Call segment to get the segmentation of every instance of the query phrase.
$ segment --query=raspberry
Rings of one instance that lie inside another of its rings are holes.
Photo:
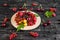
[[[38,37],[40,35],[36,32],[30,32],[29,34],[34,37]]]
[[[16,33],[12,33],[9,37],[10,40],[11,40],[17,36],[17,34]]]

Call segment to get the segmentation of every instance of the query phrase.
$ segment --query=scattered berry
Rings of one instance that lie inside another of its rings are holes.
[[[14,38],[18,35],[16,33],[12,33],[9,37],[10,40],[14,40],[12,39]]]
[[[30,32],[29,34],[34,37],[38,37],[40,35],[36,32]]]

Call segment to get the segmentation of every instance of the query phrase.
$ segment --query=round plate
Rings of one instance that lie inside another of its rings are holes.
[[[32,26],[27,26],[21,29],[22,30],[31,30],[36,28],[40,25],[41,21],[41,19],[39,15],[37,18],[36,24],[35,24]],[[17,13],[17,11],[11,18],[11,23],[16,29],[18,26],[15,20],[14,20]],[[28,12],[32,12],[33,14],[37,14],[34,12],[30,11]],[[24,12],[23,10],[22,12]]]

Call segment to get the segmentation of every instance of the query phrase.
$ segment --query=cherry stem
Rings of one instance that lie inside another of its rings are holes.
[[[41,4],[37,7],[40,8],[42,9],[43,8]]]

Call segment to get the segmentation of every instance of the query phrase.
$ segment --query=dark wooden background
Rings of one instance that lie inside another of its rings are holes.
[[[42,4],[43,8],[47,9],[47,10],[51,7],[56,7],[57,11],[56,12],[57,16],[49,19],[52,21],[52,24],[49,26],[45,28],[41,25],[37,28],[33,30],[27,31],[23,31],[17,32],[18,35],[19,36],[12,40],[60,40],[60,24],[56,24],[55,22],[57,22],[55,21],[60,19],[60,0],[27,0],[27,8],[29,8],[31,3],[34,2],[39,3],[37,4]],[[14,13],[13,10],[12,12],[10,8],[17,7],[18,8],[23,4],[25,0],[23,0],[21,3],[20,0],[0,0],[0,26],[1,24],[1,23],[3,20],[5,16],[9,18],[9,22],[7,22],[6,28],[0,27],[0,40],[9,40],[9,36],[11,33],[16,31],[16,29],[11,25],[10,21],[11,17]],[[30,31],[34,31],[35,33],[35,31],[39,33],[39,37],[35,38],[34,38],[31,36],[29,34]],[[42,19],[47,20],[48,20],[46,17],[45,18],[42,12],[37,12],[41,17]],[[6,3],[10,5],[7,7],[3,7],[2,4],[3,4]],[[37,7],[32,7],[35,8]]]

